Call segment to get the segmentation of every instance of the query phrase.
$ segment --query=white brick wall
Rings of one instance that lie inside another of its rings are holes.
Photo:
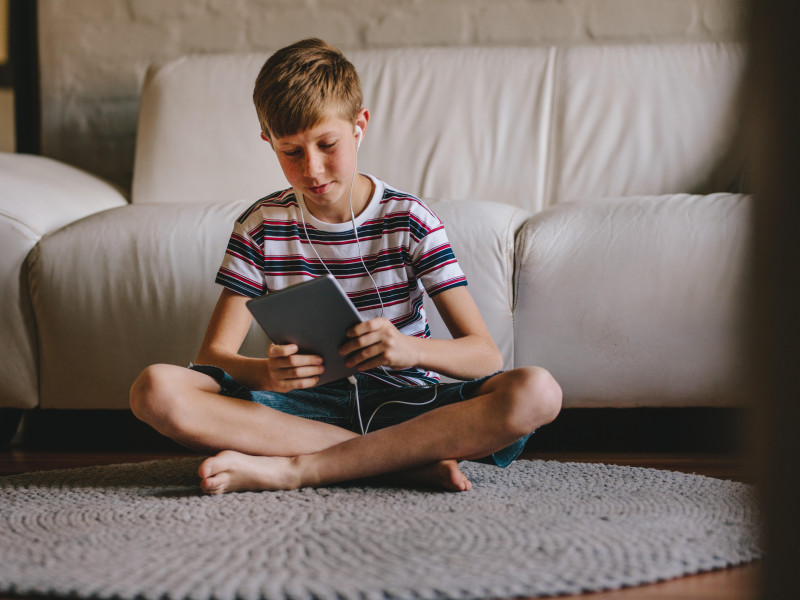
[[[44,153],[106,178],[128,190],[131,180],[139,88],[148,64],[189,53],[262,51],[267,53],[303,37],[319,36],[343,49],[424,45],[521,45],[736,39],[740,34],[746,0],[39,0],[40,55],[42,84]]]
[[[589,34],[599,40],[627,38],[632,39],[652,39],[670,36],[675,37],[692,37],[698,4],[695,0],[632,0],[595,0],[588,9],[587,22]]]

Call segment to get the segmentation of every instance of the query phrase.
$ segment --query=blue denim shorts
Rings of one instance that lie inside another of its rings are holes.
[[[283,393],[253,390],[237,382],[221,368],[205,365],[190,365],[191,369],[208,375],[217,381],[222,395],[255,402],[285,413],[338,426],[357,433],[362,431],[362,424],[369,432],[400,423],[440,407],[460,402],[475,397],[479,386],[490,377],[470,381],[423,386],[394,387],[363,374],[357,374],[358,399],[361,415],[359,420],[354,388],[347,380],[343,379],[320,386]],[[528,434],[502,450],[477,461],[505,467],[518,458],[531,434]]]

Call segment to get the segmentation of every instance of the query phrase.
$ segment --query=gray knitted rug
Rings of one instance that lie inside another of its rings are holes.
[[[545,596],[632,586],[753,561],[761,555],[754,489],[746,484],[652,469],[543,461],[520,461],[504,470],[471,462],[461,465],[475,485],[469,493],[453,493],[357,486],[275,493],[241,493],[218,496],[201,496],[196,475],[200,459],[183,459],[44,472],[0,477],[0,592],[105,599],[288,599],[465,599]]]

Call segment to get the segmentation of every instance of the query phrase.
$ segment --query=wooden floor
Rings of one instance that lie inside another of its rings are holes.
[[[645,586],[614,591],[563,597],[567,599],[616,600],[661,600],[670,599],[693,600],[753,600],[758,597],[759,564],[749,565],[682,578]],[[569,461],[574,462],[593,462],[665,469],[748,482],[752,479],[752,469],[740,459],[725,456],[702,454],[672,454],[547,452],[541,453],[526,452],[522,458]],[[181,450],[155,451],[117,451],[111,452],[89,451],[44,451],[22,450],[18,449],[0,450],[0,475],[6,475],[41,470],[57,469],[173,458],[190,454]],[[8,595],[0,600],[9,600]]]

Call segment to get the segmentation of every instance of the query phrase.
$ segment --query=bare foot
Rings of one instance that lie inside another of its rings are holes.
[[[235,491],[288,490],[300,487],[300,482],[292,467],[292,459],[287,457],[275,457],[253,456],[226,450],[204,461],[199,468],[202,491],[208,494],[218,494]]]
[[[301,483],[291,457],[279,457],[253,456],[233,451],[227,450],[205,460],[200,466],[201,488],[206,494],[220,494],[228,492],[241,491],[291,490],[300,487]],[[382,476],[379,480],[395,484],[423,485],[454,491],[470,491],[472,484],[459,468],[456,460],[443,460],[427,466]]]
[[[468,491],[472,489],[472,483],[460,469],[456,460],[448,459],[422,467],[382,476],[381,481],[397,484],[420,485],[427,487],[441,488],[451,491]]]

